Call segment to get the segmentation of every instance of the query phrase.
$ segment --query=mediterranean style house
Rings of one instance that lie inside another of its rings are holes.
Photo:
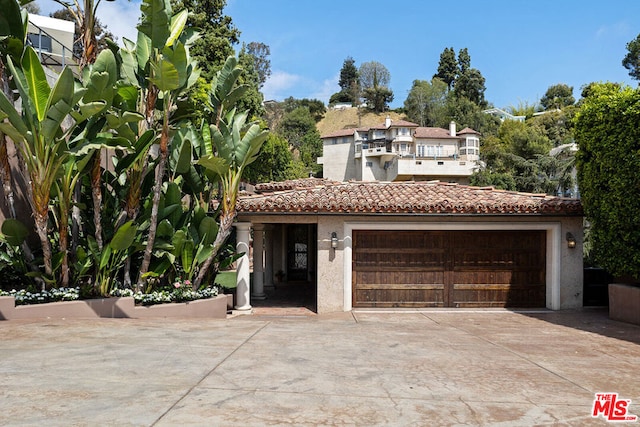
[[[580,200],[539,194],[521,193],[433,181],[413,182],[337,182],[324,179],[308,179],[256,185],[254,194],[243,194],[237,202],[236,241],[238,254],[236,310],[251,311],[251,301],[265,299],[265,289],[280,285],[293,287],[313,296],[313,306],[318,313],[349,311],[355,308],[416,308],[427,307],[464,308],[493,307],[566,309],[582,307],[583,293],[582,243],[583,239],[583,212]],[[250,249],[252,245],[253,273],[250,276]]]
[[[457,132],[455,122],[451,122],[449,130],[432,127],[423,127],[411,122],[402,120],[392,121],[388,116],[383,124],[368,128],[345,129],[321,137],[323,144],[323,156],[318,159],[318,163],[323,165],[323,176],[329,180],[340,181],[416,181],[437,180],[468,185],[470,177],[478,165],[480,144],[478,131],[468,128]]]

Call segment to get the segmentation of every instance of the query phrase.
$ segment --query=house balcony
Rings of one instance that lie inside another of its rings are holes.
[[[475,161],[466,159],[466,156],[460,157],[444,157],[438,158],[430,157],[426,158],[412,157],[402,157],[397,159],[397,173],[395,167],[392,169],[395,176],[388,178],[391,180],[401,180],[421,178],[434,179],[465,178],[471,176],[477,165]]]
[[[408,143],[412,144],[414,141],[413,137],[410,135],[398,135],[394,137],[391,142],[394,143]]]

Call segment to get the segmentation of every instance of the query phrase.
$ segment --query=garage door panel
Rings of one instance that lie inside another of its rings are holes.
[[[440,268],[445,260],[445,256],[444,252],[437,253],[423,252],[424,253],[402,251],[402,250],[391,252],[387,251],[381,252],[359,252],[355,260],[355,266],[360,267],[373,266],[378,267],[393,266],[398,268],[413,267],[421,268],[431,266]]]
[[[398,287],[391,286],[385,287],[381,286],[363,287],[359,287],[356,291],[356,295],[354,307],[442,307],[444,299],[444,285],[424,285],[420,286],[404,286]]]
[[[543,231],[369,231],[355,230],[354,234],[353,287],[353,307],[366,306],[405,307],[432,306],[465,307],[539,307],[545,305],[545,293],[546,235]]]
[[[432,285],[430,284],[444,285],[444,273],[443,269],[431,271],[410,271],[404,270],[400,271],[396,269],[387,271],[383,270],[375,270],[360,271],[356,272],[355,277],[358,284],[366,287],[375,285],[382,286],[395,286],[422,285]]]

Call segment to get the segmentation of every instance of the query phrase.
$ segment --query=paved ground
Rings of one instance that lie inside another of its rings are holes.
[[[325,316],[256,315],[209,321],[141,320],[78,320],[0,321],[0,425],[115,425],[119,426],[230,425],[254,426],[271,425],[491,425],[512,426],[551,425],[606,425],[605,420],[590,417],[595,392],[614,392],[632,401],[629,412],[640,416],[640,327],[610,321],[602,309],[573,312],[516,313],[505,311],[356,312]]]

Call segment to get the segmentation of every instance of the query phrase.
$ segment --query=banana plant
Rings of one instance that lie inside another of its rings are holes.
[[[12,95],[6,68],[7,58],[10,56],[15,60],[19,61],[24,50],[26,40],[27,28],[27,11],[21,8],[21,4],[16,0],[0,0],[0,8],[3,12],[0,18],[0,90],[4,93],[7,98],[11,99]],[[14,193],[12,183],[11,171],[7,149],[8,143],[4,133],[0,131],[0,177],[3,187],[3,191],[10,214],[11,218],[16,218],[14,203]]]
[[[27,192],[33,215],[36,229],[42,247],[45,279],[52,280],[51,245],[48,234],[47,225],[50,206],[50,195],[56,179],[62,174],[63,166],[68,157],[67,139],[73,131],[74,126],[65,129],[62,124],[76,106],[80,105],[74,119],[77,125],[104,107],[104,101],[96,101],[84,104],[79,103],[85,90],[76,90],[74,86],[74,78],[70,68],[64,68],[54,84],[53,88],[49,86],[44,70],[35,51],[31,47],[27,47],[19,67],[15,66],[11,58],[8,58],[8,65],[22,101],[22,110],[20,114],[4,94],[0,92],[0,130],[6,134],[13,140],[20,152],[30,180]]]
[[[264,142],[267,138],[269,132],[261,129],[257,123],[247,123],[248,112],[236,113],[235,107],[221,119],[219,126],[211,125],[212,138],[217,154],[203,157],[196,162],[219,177],[221,186],[220,203],[219,229],[213,244],[213,252],[200,268],[193,287],[199,287],[216,257],[218,251],[229,236],[236,213],[236,203],[242,174],[247,165],[255,161]]]
[[[148,80],[152,85],[149,93],[161,100],[162,106],[161,112],[160,135],[158,143],[158,159],[156,167],[151,215],[146,244],[138,279],[139,287],[143,284],[145,276],[149,270],[157,230],[159,205],[169,151],[173,136],[173,130],[169,127],[177,98],[188,90],[196,81],[199,76],[199,70],[195,61],[190,58],[188,46],[192,41],[186,42],[185,37],[191,38],[184,30],[188,13],[186,9],[174,15],[169,2],[161,0],[144,0],[141,7],[142,13],[142,22],[138,27],[139,31],[137,48],[145,51],[142,58],[148,60]],[[142,55],[137,54],[138,66]]]

